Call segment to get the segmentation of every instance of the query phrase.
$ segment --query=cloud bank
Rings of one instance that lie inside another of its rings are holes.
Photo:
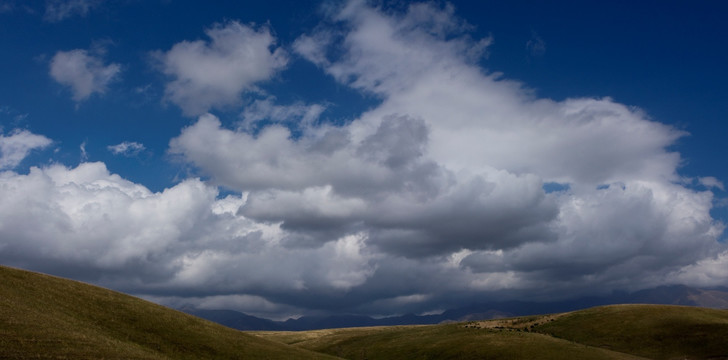
[[[206,30],[209,41],[182,42],[156,55],[167,76],[166,98],[197,119],[170,141],[169,154],[194,168],[206,180],[188,179],[158,194],[109,172],[103,163],[83,163],[75,167],[52,165],[21,174],[9,170],[0,175],[0,259],[5,263],[51,270],[176,304],[187,302],[207,307],[218,304],[259,315],[306,313],[332,311],[378,314],[431,311],[491,296],[549,298],[683,282],[699,285],[723,285],[728,250],[721,238],[725,225],[712,218],[713,188],[723,184],[708,176],[696,180],[702,187],[691,186],[678,174],[681,156],[671,148],[686,133],[655,121],[639,109],[604,98],[574,98],[558,101],[536,97],[527,87],[481,68],[492,39],[472,39],[469,25],[456,17],[454,7],[422,3],[400,10],[374,8],[359,0],[328,9],[328,19],[290,45],[301,61],[309,61],[342,85],[381,99],[379,104],[344,125],[316,121],[324,105],[274,105],[274,98],[252,101],[242,111],[240,124],[226,125],[211,110],[242,105],[241,96],[280,71],[290,60],[265,27],[257,29],[232,21]],[[234,194],[222,198],[219,186]]]
[[[559,101],[536,98],[522,85],[485,71],[477,65],[491,39],[471,39],[464,31],[468,26],[453,16],[451,8],[417,3],[403,13],[391,13],[352,1],[331,16],[348,32],[322,27],[297,39],[293,49],[343,84],[382,97],[382,103],[347,126],[309,126],[297,140],[284,126],[269,126],[257,134],[226,128],[212,115],[205,115],[171,142],[170,151],[185,158],[218,184],[247,193],[247,201],[238,214],[262,222],[281,225],[287,246],[318,246],[346,234],[365,233],[367,247],[383,258],[447,263],[455,257],[466,287],[473,290],[564,288],[571,290],[646,286],[672,281],[663,275],[725,250],[718,240],[725,226],[711,218],[712,192],[694,190],[681,184],[677,171],[681,155],[668,149],[686,133],[650,119],[643,111],[603,98],[575,98]],[[552,183],[560,186],[563,191],[546,192]]]

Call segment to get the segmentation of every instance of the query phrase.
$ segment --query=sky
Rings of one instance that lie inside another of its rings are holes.
[[[139,296],[165,305],[236,310],[277,320],[304,315],[346,313],[382,316],[410,313],[427,314],[479,302],[514,299],[551,300],[676,284],[703,287],[728,286],[728,251],[725,228],[728,219],[727,166],[728,92],[726,6],[720,2],[626,1],[462,1],[440,2],[372,1],[271,1],[267,2],[154,0],[0,0],[0,263],[89,282]]]

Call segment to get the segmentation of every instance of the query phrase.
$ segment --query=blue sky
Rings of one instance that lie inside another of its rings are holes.
[[[728,114],[724,6],[720,3],[650,2],[364,2],[277,1],[264,4],[227,1],[212,6],[200,1],[0,0],[0,72],[0,193],[0,260],[5,264],[69,276],[140,295],[164,304],[230,308],[273,318],[321,312],[351,312],[376,315],[435,311],[490,297],[556,298],[679,283],[698,286],[728,286],[724,226],[728,219],[724,136]]]

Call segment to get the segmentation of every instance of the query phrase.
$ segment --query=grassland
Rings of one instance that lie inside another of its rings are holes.
[[[320,330],[301,332],[264,332],[256,333],[260,336],[314,351],[325,353],[348,359],[481,359],[641,359],[640,357],[581,344],[538,333],[467,327],[462,324],[448,324],[446,325],[406,326]]]
[[[728,310],[719,310],[693,307],[646,305],[615,305],[595,308],[566,314],[555,321],[536,326],[535,331],[582,344],[615,350],[655,359],[728,359]]]
[[[258,336],[311,350],[350,359],[645,359],[728,359],[728,311],[691,307],[655,305],[618,305],[601,307],[568,313],[430,326],[412,326],[339,329],[298,332],[257,332]]]
[[[728,359],[728,311],[692,307],[652,305],[622,305],[601,307],[566,313],[426,326],[400,326],[320,330],[297,332],[240,332],[133,297],[82,283],[0,266],[0,359],[353,359],[702,359]]]
[[[234,330],[133,297],[82,283],[0,266],[0,359],[329,359],[333,357],[289,346]]]

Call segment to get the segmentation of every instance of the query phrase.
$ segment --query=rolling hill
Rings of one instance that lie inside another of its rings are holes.
[[[362,327],[291,332],[287,331],[242,332],[130,296],[75,281],[0,266],[0,358],[5,359],[349,359],[669,359],[728,359],[728,310],[672,305],[611,305],[564,313],[434,325]]]
[[[683,306],[649,305],[616,305],[593,308],[566,314],[554,321],[535,326],[534,331],[586,345],[599,347],[654,359],[728,359],[728,310],[721,310]]]
[[[309,359],[331,359],[332,357],[289,346],[247,334],[130,296],[78,282],[6,267],[0,266],[0,358],[5,359],[51,358],[56,359]]]
[[[567,313],[437,325],[334,329],[299,332],[257,332],[258,336],[312,350],[350,359],[588,359],[728,359],[728,311],[684,306],[662,305],[616,305],[599,307]]]

